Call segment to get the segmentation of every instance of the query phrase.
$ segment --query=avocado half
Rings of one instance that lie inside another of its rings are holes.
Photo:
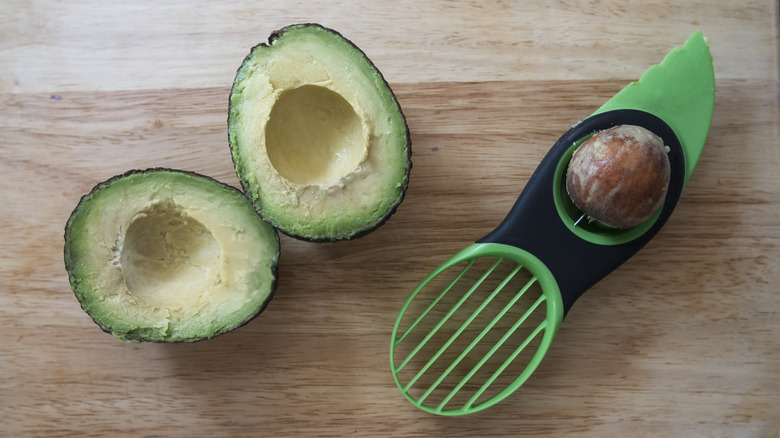
[[[71,286],[82,307],[103,330],[122,340],[161,342],[191,342],[212,338],[242,326],[255,317],[266,307],[275,290],[280,247],[278,233],[258,215],[245,195],[237,189],[205,176],[185,171],[157,168],[140,171],[133,170],[100,183],[81,199],[66,223],[64,257]]]
[[[298,24],[282,28],[271,35],[268,42],[254,46],[237,71],[230,94],[228,124],[229,143],[237,176],[259,214],[272,225],[289,236],[310,241],[338,241],[361,237],[385,223],[402,201],[407,188],[411,166],[411,142],[407,123],[396,97],[380,72],[361,50],[337,32],[317,24]]]

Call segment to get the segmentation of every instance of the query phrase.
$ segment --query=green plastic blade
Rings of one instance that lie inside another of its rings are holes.
[[[690,36],[685,44],[670,51],[661,63],[650,67],[639,80],[628,85],[597,110],[594,114],[620,109],[634,109],[648,112],[664,120],[674,131],[678,137],[684,151],[686,172],[685,183],[686,185],[699,158],[710,128],[714,108],[715,80],[711,53],[705,38],[699,30]]]

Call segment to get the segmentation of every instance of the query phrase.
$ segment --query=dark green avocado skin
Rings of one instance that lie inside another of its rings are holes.
[[[412,141],[406,117],[393,90],[380,71],[363,50],[356,45],[350,40],[334,29],[326,27],[318,23],[308,22],[285,26],[271,33],[267,43],[260,43],[253,47],[243,61],[242,65],[253,56],[254,52],[270,46],[287,31],[291,29],[305,27],[315,27],[331,33],[341,38],[362,55],[376,73],[391,94],[395,105],[403,121],[405,131],[406,167],[406,173],[402,183],[400,194],[396,201],[383,217],[374,223],[349,235],[341,236],[302,236],[288,231],[269,220],[259,208],[255,208],[263,218],[282,233],[293,238],[314,243],[332,243],[340,241],[357,239],[366,236],[386,223],[397,210],[404,199],[408,186],[413,165],[412,158]],[[228,113],[228,126],[230,126],[230,120],[233,113],[233,104],[229,98]],[[248,194],[249,188],[239,174],[239,181],[244,192]],[[237,82],[235,79],[231,87],[231,96],[237,85]],[[231,153],[235,170],[238,169],[235,156]],[[231,150],[235,147],[228,133],[229,141],[229,146]],[[256,205],[250,196],[250,200]]]
[[[79,302],[82,309],[87,313],[82,299],[77,292],[80,279],[72,273],[77,259],[71,253],[70,243],[71,239],[71,229],[72,221],[83,204],[99,190],[120,179],[136,174],[156,172],[176,172],[210,180],[231,190],[239,191],[234,187],[208,176],[191,171],[161,167],[143,169],[132,169],[120,174],[115,175],[95,185],[87,194],[83,195],[67,220],[64,231],[64,264],[72,290]],[[100,321],[90,315],[91,320],[105,333],[133,342],[160,343],[192,343],[212,339],[244,326],[254,319],[265,310],[274,296],[278,283],[278,263],[272,265],[272,282],[270,286],[270,292],[266,300],[258,307],[256,312],[230,329],[216,334],[214,336],[182,340],[162,340],[146,338],[142,335],[126,334],[119,336]],[[277,248],[276,259],[279,260],[281,251],[278,233],[276,233],[276,240]]]

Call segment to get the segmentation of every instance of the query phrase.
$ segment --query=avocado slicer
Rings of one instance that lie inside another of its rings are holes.
[[[637,82],[631,83],[587,118],[576,124],[555,143],[536,169],[505,219],[493,231],[458,253],[427,275],[405,302],[393,327],[390,352],[391,369],[396,384],[411,403],[426,412],[449,416],[469,414],[491,407],[513,393],[533,374],[548,351],[562,321],[580,295],[627,260],[656,235],[672,213],[703,149],[713,115],[715,82],[711,53],[704,37],[698,30],[681,46],[668,53],[663,62],[648,69]],[[657,134],[669,148],[671,177],[664,203],[650,219],[628,230],[611,229],[597,222],[578,221],[582,214],[568,197],[565,185],[566,169],[574,149],[595,132],[622,124],[639,125]]]

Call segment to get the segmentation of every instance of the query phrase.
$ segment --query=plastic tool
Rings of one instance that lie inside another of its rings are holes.
[[[442,415],[462,415],[479,411],[498,403],[519,388],[537,368],[547,352],[563,320],[579,296],[641,249],[663,226],[672,213],[702,151],[712,121],[715,82],[711,56],[704,36],[697,30],[682,47],[674,48],[661,63],[648,69],[638,82],[631,83],[585,120],[578,123],[558,140],[537,168],[503,222],[491,233],[459,252],[428,275],[405,302],[393,328],[390,355],[393,377],[406,398],[421,410]],[[570,157],[577,146],[595,132],[622,124],[640,125],[659,135],[670,149],[671,177],[665,201],[653,217],[636,227],[625,230],[612,229],[595,222],[574,223],[583,215],[570,200],[565,190],[565,175]]]

